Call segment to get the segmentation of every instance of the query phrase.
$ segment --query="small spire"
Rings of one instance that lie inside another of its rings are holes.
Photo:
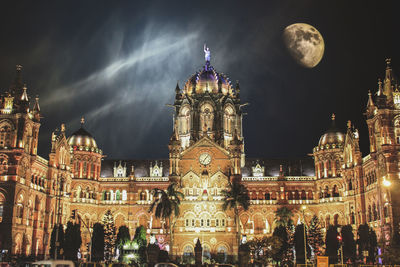
[[[377,95],[379,96],[383,95],[382,86],[382,84],[381,79],[378,79],[378,90]]]
[[[61,125],[61,132],[64,133],[65,131],[65,125],[63,122]]]
[[[367,108],[369,107],[373,107],[375,106],[373,102],[371,91],[369,89],[368,93],[368,97]]]
[[[387,70],[392,68],[391,67],[390,65],[391,63],[391,58],[386,58],[385,60],[386,64],[386,68]]]
[[[347,125],[348,129],[352,129],[351,128],[352,125],[350,120],[348,120]]]
[[[39,113],[40,111],[39,101],[39,97],[37,96],[36,95],[35,102],[33,110],[34,112]]]
[[[178,79],[175,90],[176,94],[179,94],[180,92],[179,81]]]
[[[83,126],[84,122],[85,124],[85,120],[84,116],[82,116],[80,122],[82,128]]]
[[[331,120],[334,121],[335,121],[335,115],[336,114],[332,113]]]
[[[235,90],[237,95],[241,94],[240,93],[240,87],[239,80],[237,80],[236,83]]]
[[[25,83],[23,87],[23,92],[21,96],[21,100],[24,101],[28,101],[27,88]]]

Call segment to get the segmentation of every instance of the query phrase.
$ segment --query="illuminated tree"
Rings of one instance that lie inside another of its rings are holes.
[[[291,218],[293,217],[293,213],[289,208],[285,207],[281,207],[275,211],[275,224],[278,226],[282,226],[287,227],[292,224],[293,224],[293,222]]]
[[[110,210],[108,210],[104,216],[102,221],[104,226],[104,257],[106,262],[110,262],[112,258],[113,254],[113,249],[115,245],[115,228],[113,216]]]
[[[320,223],[318,218],[315,214],[312,219],[308,228],[308,240],[310,244],[310,245],[313,249],[315,255],[321,255],[321,251],[323,244],[324,246],[323,234],[321,230]]]
[[[155,218],[161,218],[168,221],[170,237],[170,247],[172,253],[173,243],[173,233],[174,217],[178,217],[180,213],[179,207],[182,199],[183,199],[184,195],[176,189],[177,184],[173,182],[168,187],[166,191],[156,188],[152,190],[154,200],[150,206],[149,212],[153,212],[155,209]]]
[[[233,209],[235,216],[235,221],[237,236],[237,244],[241,244],[240,240],[241,236],[241,230],[239,224],[239,208],[243,208],[246,212],[250,205],[250,200],[248,191],[246,186],[235,180],[233,182],[229,182],[228,190],[222,190],[223,200],[223,205],[222,207],[225,212],[228,209]],[[240,249],[240,245],[237,248]]]
[[[145,263],[147,262],[146,251],[147,244],[146,233],[146,229],[142,226],[140,226],[136,228],[135,234],[133,240],[137,245],[138,247],[138,259],[137,263]]]
[[[123,253],[123,246],[126,242],[130,241],[130,236],[129,229],[127,226],[123,225],[119,227],[115,243],[116,247],[114,247],[120,251],[120,260]]]

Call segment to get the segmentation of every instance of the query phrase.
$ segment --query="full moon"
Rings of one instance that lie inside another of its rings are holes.
[[[321,60],[323,56],[324,52],[324,41],[322,36],[316,28],[310,25],[303,23],[297,23],[286,27],[283,34],[283,38],[284,42],[292,57],[301,65],[308,68],[312,68],[316,66]]]

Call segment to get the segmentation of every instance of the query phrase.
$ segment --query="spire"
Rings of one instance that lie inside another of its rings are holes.
[[[28,100],[27,89],[26,84],[24,84],[23,88],[23,92],[21,96],[21,101],[30,101]]]
[[[378,89],[377,94],[378,96],[382,96],[383,94],[382,88],[382,84],[381,79],[378,79]]]
[[[347,124],[347,128],[350,129],[351,129],[351,125],[352,125],[350,120],[348,120]]]
[[[369,89],[368,93],[368,97],[367,108],[372,107],[374,107],[375,106],[373,102],[371,91]]]
[[[39,101],[39,97],[37,96],[36,95],[35,102],[33,110],[34,112],[39,113],[40,111]]]
[[[238,81],[237,79],[235,88],[236,94],[239,98],[240,94],[240,88],[239,79]]]
[[[389,58],[387,59],[386,60],[386,67],[384,83],[384,93],[390,100],[392,97],[393,90],[392,85],[392,70],[390,65],[391,61],[391,59]]]
[[[84,116],[82,116],[80,121],[81,127],[82,129],[85,122],[85,120]]]
[[[179,81],[178,80],[176,86],[175,91],[177,95],[180,93]]]

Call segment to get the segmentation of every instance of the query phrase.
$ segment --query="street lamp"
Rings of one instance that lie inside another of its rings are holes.
[[[392,186],[391,185],[391,181],[384,178],[383,183],[382,181],[383,186],[388,187]]]
[[[305,264],[307,267],[307,253],[306,236],[306,231],[305,229],[306,225],[305,218],[305,214],[306,206],[304,205],[302,205],[302,209],[303,217],[303,225],[304,241],[304,247]]]
[[[338,233],[337,237],[339,244],[340,242],[341,256],[341,266],[343,266],[343,245],[341,232],[342,228],[340,227],[337,228]]]

